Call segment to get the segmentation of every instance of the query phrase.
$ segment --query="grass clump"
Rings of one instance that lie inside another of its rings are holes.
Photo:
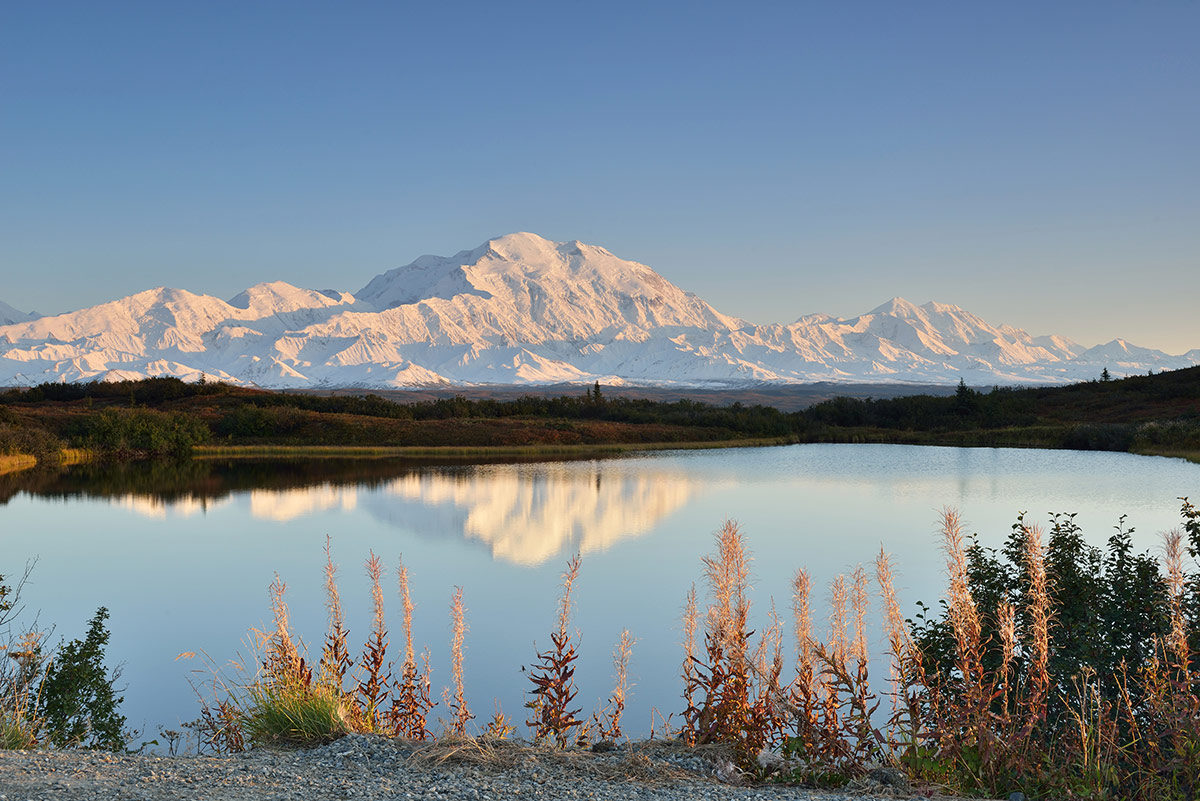
[[[37,722],[29,718],[24,709],[0,709],[0,750],[26,750],[36,747],[37,743],[36,728]]]
[[[428,652],[423,655],[424,668],[419,668],[414,655],[411,624],[413,605],[408,591],[407,570],[401,561],[398,582],[404,613],[405,654],[397,677],[393,674],[384,604],[382,560],[372,552],[364,565],[372,590],[372,624],[357,661],[352,657],[348,647],[350,632],[346,625],[337,584],[337,572],[327,539],[326,549],[325,586],[329,625],[316,666],[309,661],[305,644],[292,634],[285,584],[276,577],[269,590],[273,624],[268,631],[255,631],[256,671],[248,676],[239,668],[239,677],[228,681],[216,675],[196,727],[200,748],[221,752],[240,751],[250,743],[299,745],[327,742],[352,732],[370,733],[421,740],[431,736],[426,717],[436,704],[430,700],[431,677]],[[467,710],[462,689],[462,634],[466,631],[460,593],[455,604],[457,635],[455,662],[456,692],[451,706],[461,727],[474,716]]]
[[[314,745],[332,741],[348,733],[350,729],[345,720],[342,699],[329,689],[320,685],[291,687],[282,685],[258,684],[247,689],[247,698],[249,705],[242,723],[249,741],[260,744],[279,744]]]

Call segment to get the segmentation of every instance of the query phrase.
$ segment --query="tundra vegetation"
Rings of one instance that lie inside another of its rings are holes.
[[[953,396],[915,395],[882,399],[838,397],[789,413],[764,405],[712,405],[685,398],[671,402],[628,397],[596,385],[579,394],[548,397],[530,395],[510,400],[447,397],[404,403],[373,395],[272,392],[209,382],[186,383],[174,378],[83,384],[47,384],[0,393],[0,456],[22,454],[51,462],[64,447],[85,449],[102,458],[152,458],[193,453],[198,447],[210,452],[263,454],[278,449],[329,447],[352,453],[355,448],[575,448],[656,443],[803,442],[890,442],[920,444],[1011,446],[1128,451],[1200,457],[1200,366],[1156,374],[1058,387],[974,389],[961,383]]]

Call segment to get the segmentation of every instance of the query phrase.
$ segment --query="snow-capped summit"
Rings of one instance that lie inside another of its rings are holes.
[[[1,301],[0,302],[0,326],[36,319],[38,315],[34,313],[25,313]]]
[[[1118,340],[1088,350],[1060,336],[1035,337],[1011,326],[991,324],[957,306],[934,302],[918,305],[897,297],[861,316],[846,319],[811,313],[788,325],[752,325],[724,314],[642,264],[617,257],[605,249],[576,241],[554,242],[528,232],[498,237],[452,256],[426,256],[375,277],[356,293],[300,288],[282,281],[258,284],[227,300],[164,286],[68,314],[37,318],[0,304],[0,383],[98,380],[170,375],[281,387],[343,386],[398,387],[456,384],[525,384],[599,381],[608,384],[732,385],[763,382],[843,381],[957,383],[1052,383],[1096,377],[1105,366],[1113,376],[1200,363],[1200,348],[1177,358]]]
[[[282,281],[259,283],[245,290],[227,301],[228,305],[245,310],[274,313],[296,311],[300,309],[321,308],[352,304],[355,300],[351,294],[330,290],[317,291],[299,288]]]
[[[866,313],[869,315],[885,315],[893,317],[918,318],[922,317],[921,308],[901,297],[894,297]]]
[[[573,341],[599,335],[640,338],[650,330],[662,328],[737,328],[744,323],[721,314],[702,300],[679,289],[645,265],[617,258],[606,250],[576,242],[553,242],[531,233],[516,233],[492,239],[478,248],[448,257],[424,256],[414,262],[376,277],[354,296],[380,310],[401,309],[406,317],[436,318],[442,331],[468,327],[472,337],[500,337],[514,342]]]

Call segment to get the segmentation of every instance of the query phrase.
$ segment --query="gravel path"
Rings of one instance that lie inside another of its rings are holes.
[[[691,754],[646,744],[622,745],[605,754],[578,753],[560,754],[513,746],[485,755],[474,746],[446,747],[426,751],[377,737],[354,735],[318,748],[296,751],[256,750],[228,757],[164,757],[96,752],[0,751],[0,801],[25,801],[29,799],[76,799],[83,801],[210,799],[225,801],[264,801],[268,799],[468,799],[472,801],[510,799],[635,799],[649,801],[705,801],[711,799],[752,799],[829,801],[909,798],[871,781],[857,788],[834,793],[770,785],[739,787],[720,781],[714,774],[718,764]]]

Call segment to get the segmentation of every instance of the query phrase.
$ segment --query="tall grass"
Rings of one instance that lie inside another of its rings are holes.
[[[623,629],[617,645],[613,653],[614,679],[614,688],[606,706],[593,715],[594,731],[600,740],[615,741],[623,735],[621,722],[630,686],[628,671],[633,646],[635,642],[628,629]]]
[[[431,680],[430,657],[427,649],[422,655],[423,669],[418,668],[413,644],[412,615],[415,607],[411,599],[408,580],[408,569],[400,559],[397,571],[397,583],[403,611],[403,631],[405,643],[404,659],[400,675],[393,688],[393,699],[388,716],[389,730],[395,735],[414,740],[425,740],[431,733],[426,719],[436,703],[431,700]]]
[[[946,509],[940,519],[948,586],[941,615],[906,621],[896,595],[893,562],[882,551],[875,560],[875,579],[881,604],[889,667],[888,709],[881,713],[869,680],[866,629],[869,578],[862,567],[831,582],[827,637],[820,641],[813,632],[810,576],[801,569],[792,582],[795,664],[785,688],[763,655],[775,652],[773,618],[752,650],[745,621],[748,554],[731,523],[718,532],[717,554],[702,561],[710,592],[703,649],[698,652],[690,634],[696,613],[691,593],[685,606],[684,723],[681,736],[695,743],[720,742],[732,747],[744,772],[760,776],[768,763],[791,780],[830,785],[843,783],[881,763],[899,767],[916,781],[986,795],[1022,790],[1031,798],[1193,799],[1200,796],[1200,694],[1195,647],[1200,579],[1185,572],[1185,552],[1200,553],[1200,514],[1184,499],[1185,531],[1166,535],[1163,564],[1131,553],[1122,520],[1107,557],[1083,544],[1070,516],[1057,516],[1048,547],[1042,529],[1019,520],[1004,551],[1008,565],[967,539],[958,512]],[[1110,634],[1123,656],[1106,676],[1095,655],[1110,657],[1072,629],[1091,615],[1087,630]],[[1134,601],[1160,611],[1164,620],[1140,616]],[[781,752],[785,762],[764,758],[769,751]]]
[[[760,632],[751,630],[751,557],[738,524],[728,521],[716,532],[714,552],[701,560],[705,594],[692,585],[682,606],[682,709],[677,727],[656,730],[691,745],[727,746],[745,775],[836,787],[887,764],[920,784],[987,796],[1022,791],[1030,798],[1180,800],[1200,798],[1200,631],[1200,575],[1187,572],[1187,560],[1200,554],[1200,513],[1183,498],[1183,528],[1165,535],[1162,561],[1133,553],[1123,519],[1104,553],[1084,543],[1071,516],[1055,516],[1049,534],[1019,517],[1003,550],[985,550],[966,534],[958,512],[946,508],[939,517],[947,588],[938,614],[925,607],[908,621],[898,598],[893,560],[881,549],[870,572],[861,565],[831,580],[827,621],[814,622],[812,577],[800,568],[790,584],[790,637],[771,602]],[[374,614],[361,659],[352,663],[331,554],[326,554],[326,589],[329,624],[316,677],[290,628],[283,582],[270,586],[273,625],[263,634],[260,672],[240,695],[232,695],[205,711],[215,737],[231,748],[247,742],[318,741],[349,731],[371,731],[415,740],[430,736],[429,650],[417,664],[407,566],[396,568],[403,624],[403,653],[393,678],[381,591],[382,562],[372,553],[366,564]],[[614,688],[604,705],[584,719],[575,682],[578,635],[572,628],[573,591],[581,566],[578,554],[567,563],[549,647],[539,652],[530,670],[529,733],[534,740],[566,748],[622,737],[633,636],[624,630],[613,654]],[[448,735],[470,736],[463,659],[467,629],[462,588],[455,588],[451,603],[450,684],[444,693]],[[888,668],[885,681],[872,682],[868,649],[872,595],[878,598]],[[481,734],[506,737],[515,731],[498,707]],[[6,718],[0,736],[20,738]]]
[[[453,714],[451,726],[451,730],[454,734],[462,736],[466,734],[467,723],[475,717],[468,708],[465,698],[463,672],[466,624],[462,587],[456,587],[452,597],[451,609],[452,631],[452,676],[454,685],[453,696],[447,691],[446,704]]]

